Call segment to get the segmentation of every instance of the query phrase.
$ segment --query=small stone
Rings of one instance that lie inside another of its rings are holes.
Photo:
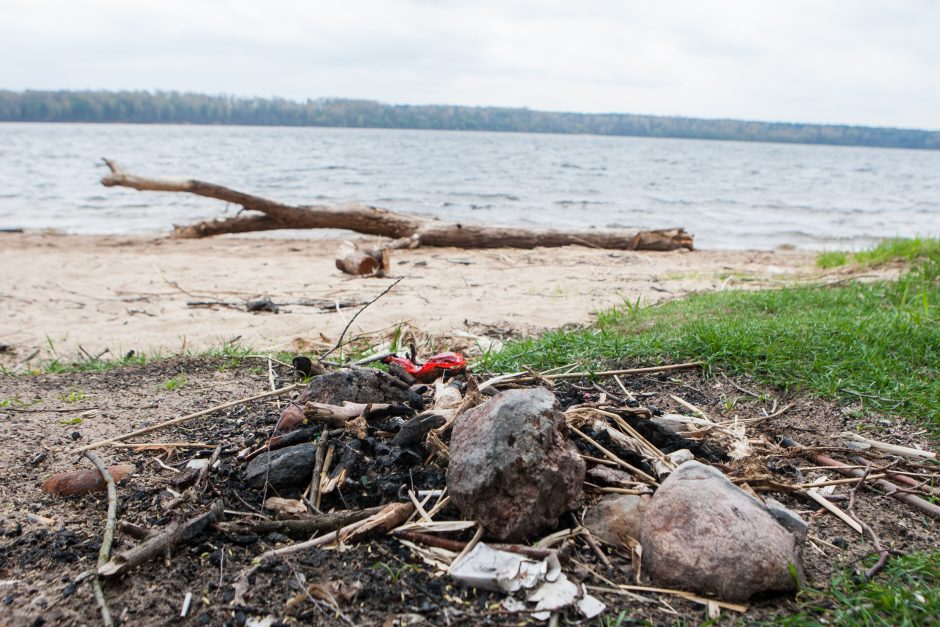
[[[795,590],[798,584],[791,572],[794,568],[798,578],[802,571],[802,540],[777,520],[784,519],[791,528],[798,528],[791,512],[783,513],[780,504],[768,508],[733,484],[718,469],[690,460],[678,467],[659,487],[649,503],[641,528],[644,570],[656,585],[715,595],[724,600],[743,601],[758,593]]]
[[[560,515],[578,505],[585,473],[585,463],[565,436],[566,421],[553,394],[544,388],[505,390],[457,418],[450,444],[450,460],[447,475],[448,492],[464,516],[480,523],[490,537],[502,540],[522,540],[556,525]]]
[[[616,546],[623,545],[628,537],[638,541],[640,536],[642,522],[647,508],[651,499],[649,495],[632,495],[610,494],[604,496],[594,505],[590,507],[584,515],[583,524],[594,536],[608,544]]]
[[[425,438],[430,430],[436,428],[440,427],[446,423],[446,419],[442,416],[431,413],[425,413],[416,416],[404,423],[399,431],[391,441],[391,445],[403,447],[421,443]]]
[[[282,412],[276,427],[276,433],[283,433],[291,431],[305,423],[307,419],[303,409],[298,404],[290,403]]]
[[[316,455],[316,446],[309,442],[271,452],[265,452],[255,458],[249,463],[244,476],[244,480],[248,485],[258,488],[263,487],[266,480],[274,487],[292,487],[304,485],[310,482]]]

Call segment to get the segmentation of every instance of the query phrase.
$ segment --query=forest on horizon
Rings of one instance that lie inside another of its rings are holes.
[[[448,105],[395,105],[366,100],[332,98],[297,101],[279,98],[252,98],[167,91],[20,91],[0,90],[0,122],[43,122],[295,126],[520,132],[750,141],[940,150],[940,131],[874,127],[661,116],[620,113],[581,113],[540,111],[523,108],[485,107]]]

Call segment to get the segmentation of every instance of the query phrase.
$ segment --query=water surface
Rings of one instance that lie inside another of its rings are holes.
[[[940,235],[940,151],[569,135],[368,129],[48,124],[0,124],[0,228],[53,228],[75,233],[159,233],[178,225],[236,212],[238,208],[184,194],[162,194],[101,186],[97,181],[107,172],[99,157],[115,158],[128,170],[145,175],[201,178],[290,203],[365,202],[396,210],[436,216],[445,220],[539,227],[686,227],[702,248],[767,249],[786,244],[804,248],[859,248],[886,236]]]

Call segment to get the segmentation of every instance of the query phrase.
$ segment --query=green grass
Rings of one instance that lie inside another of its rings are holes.
[[[166,380],[163,384],[164,389],[168,391],[174,391],[186,386],[187,380],[185,373],[181,373],[177,375]]]
[[[825,269],[847,265],[849,259],[849,254],[842,251],[827,251],[818,254],[816,261],[817,266]]]
[[[571,332],[559,331],[508,344],[501,353],[485,355],[480,364],[491,371],[513,371],[525,366],[543,369],[575,362],[590,370],[625,364],[693,360],[705,360],[709,367],[751,376],[761,382],[787,390],[808,391],[825,398],[841,398],[861,402],[866,410],[907,417],[931,426],[935,433],[940,433],[940,307],[940,248],[921,243],[915,250],[934,250],[927,257],[916,257],[912,268],[898,280],[824,287],[795,287],[776,290],[709,292],[654,307],[640,308],[630,305],[601,313],[595,326]]]
[[[896,238],[883,241],[873,248],[855,253],[848,253],[840,251],[829,251],[820,253],[816,260],[817,266],[824,268],[829,268],[841,266],[848,264],[850,260],[861,266],[874,266],[888,263],[899,260],[914,261],[926,258],[936,258],[940,253],[940,239],[934,238]]]
[[[800,595],[805,609],[798,614],[777,622],[787,625],[820,625],[823,618],[828,625],[862,625],[911,626],[935,624],[940,613],[940,553],[921,553],[891,559],[885,569],[874,581],[864,584],[856,582],[850,573],[843,573],[835,578],[827,590],[804,590]]]

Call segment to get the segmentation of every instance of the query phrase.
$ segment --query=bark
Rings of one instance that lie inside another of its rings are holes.
[[[142,177],[126,172],[114,160],[104,159],[112,173],[100,181],[106,187],[126,187],[140,191],[184,192],[232,203],[261,214],[240,215],[230,218],[206,221],[186,226],[174,226],[174,236],[180,238],[201,238],[222,234],[281,229],[307,229],[322,228],[345,229],[368,235],[382,236],[398,240],[390,248],[419,245],[440,247],[481,248],[511,247],[524,249],[578,245],[607,249],[664,251],[693,248],[693,236],[680,228],[656,230],[582,230],[578,231],[540,230],[443,222],[400,213],[361,203],[334,205],[288,205],[212,183],[190,179],[171,179]]]

